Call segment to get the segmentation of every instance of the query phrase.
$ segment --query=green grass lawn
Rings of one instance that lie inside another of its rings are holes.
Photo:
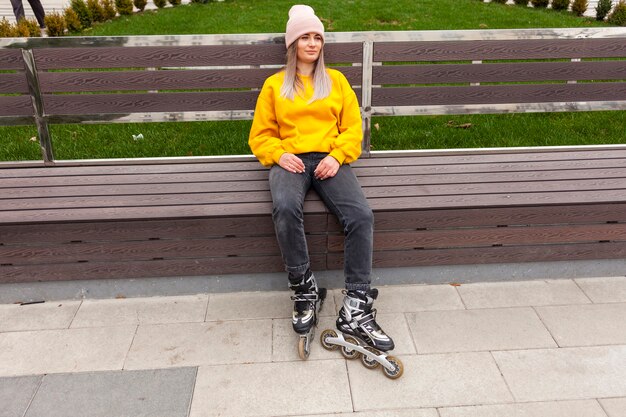
[[[379,150],[529,146],[545,146],[622,143],[625,139],[626,111],[614,112],[599,112],[442,116],[385,117],[373,118],[372,149]],[[505,28],[574,27],[607,26],[592,19],[575,17],[571,14],[468,0],[404,0],[385,2],[377,0],[346,1],[312,0],[308,2],[323,20],[328,31],[499,29]],[[223,121],[219,122],[193,122],[95,125],[55,125],[51,127],[56,159],[72,159],[250,154],[247,142],[250,121]],[[118,35],[140,35],[283,32],[289,7],[293,4],[293,0],[229,0],[204,4],[193,4],[140,13],[95,26],[81,35],[113,36]],[[0,127],[0,160],[36,160],[41,158],[38,141],[31,139],[37,135],[35,127]],[[134,140],[132,135],[143,134],[144,139]],[[457,127],[469,123],[469,128]]]

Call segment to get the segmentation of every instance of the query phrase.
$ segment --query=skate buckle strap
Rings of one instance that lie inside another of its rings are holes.
[[[291,296],[291,300],[294,301],[309,301],[313,302],[318,300],[320,296],[316,293],[296,293],[295,295]]]

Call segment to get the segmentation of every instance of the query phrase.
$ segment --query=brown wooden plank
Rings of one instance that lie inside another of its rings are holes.
[[[493,195],[475,195],[423,196],[376,198],[368,198],[369,205],[375,211],[396,211],[409,210],[418,207],[422,209],[457,208],[499,207],[514,206],[553,205],[586,204],[609,204],[626,202],[626,192],[622,190],[596,190],[583,193],[578,191],[562,192],[497,194]]]
[[[243,65],[280,64],[284,62],[284,46],[273,44],[261,45],[214,45],[180,46],[98,47],[47,48],[33,49],[35,60],[39,69],[53,69],[76,68],[92,69],[105,68],[181,67]]]
[[[362,158],[352,164],[360,176],[368,172],[365,168],[375,168],[371,172],[378,175],[396,175],[405,171],[413,173],[448,172],[452,169],[458,172],[479,172],[483,169],[487,172],[498,170],[518,171],[544,169],[558,169],[623,167],[626,159],[626,150],[617,148],[595,148],[576,150],[565,149],[539,152],[507,152],[479,154],[431,155],[426,152],[415,155],[378,157],[376,153],[372,158]],[[30,181],[36,178],[75,177],[72,181],[80,181],[81,177],[101,175],[107,183],[109,177],[132,175],[204,173],[222,173],[226,175],[240,175],[237,173],[253,171],[267,174],[268,170],[251,156],[247,161],[227,161],[171,163],[152,163],[124,165],[71,166],[3,168],[0,180],[11,178],[26,178]],[[426,167],[426,171],[409,171],[416,167]]]
[[[134,194],[159,194],[258,191],[269,190],[269,183],[265,174],[255,179],[229,181],[227,177],[220,180],[213,179],[214,174],[183,174],[176,179],[161,175],[147,176],[140,175],[126,176],[127,182],[116,179],[107,184],[102,176],[81,178],[81,183],[75,183],[75,177],[67,178],[60,177],[46,178],[37,178],[33,181],[11,178],[0,181],[0,199],[17,198],[40,198],[54,196],[80,196]],[[626,168],[608,168],[587,170],[580,169],[512,172],[503,171],[468,173],[447,172],[423,175],[414,175],[409,173],[405,175],[363,176],[358,179],[362,187],[433,186],[448,184],[484,184],[514,182],[527,182],[606,179],[626,179]],[[204,181],[197,177],[205,177]]]
[[[398,61],[402,62],[417,61],[461,61],[514,59],[518,60],[537,59],[578,58],[617,58],[626,57],[626,44],[623,39],[537,39],[491,40],[449,41],[374,42],[374,61]]]
[[[24,70],[24,61],[22,55],[21,49],[0,49],[0,70]],[[0,80],[0,85],[2,82]],[[3,76],[4,79],[4,73]]]
[[[127,175],[121,174],[112,175],[56,176],[45,177],[41,176],[27,177],[17,177],[0,178],[0,189],[15,188],[26,189],[30,187],[53,187],[70,185],[75,187],[104,185],[108,186],[134,184],[169,184],[178,183],[183,184],[203,183],[208,184],[226,182],[268,182],[268,169],[259,170],[224,172],[173,173],[149,174],[131,174]]]
[[[115,47],[100,47],[42,48],[33,50],[38,69],[59,69],[82,68],[87,69],[110,68],[182,67],[211,66],[264,65],[283,65],[285,61],[285,44],[276,44],[232,45],[165,46]],[[361,62],[362,48],[360,43],[325,44],[325,60],[329,63],[352,63]]]
[[[273,68],[260,68],[256,69],[197,70],[124,71],[74,72],[40,72],[39,77],[42,93],[67,92],[93,92],[116,91],[151,90],[181,90],[261,88],[266,78],[280,70]],[[356,67],[334,67],[345,75],[352,84],[361,85],[362,68]],[[22,75],[22,80],[28,93],[27,87]],[[17,78],[20,74],[11,74]]]
[[[394,84],[466,83],[550,81],[597,80],[626,80],[626,61],[603,61],[600,66],[597,62],[524,62],[473,64],[405,65],[373,66],[373,83],[379,85]]]
[[[31,97],[23,95],[25,96],[0,96],[0,116],[34,116],[34,112]]]
[[[374,238],[374,251],[427,249],[469,247],[490,247],[496,245],[534,245],[576,243],[594,243],[602,241],[626,241],[626,224],[599,224],[597,225],[534,226],[500,227],[487,227],[471,229],[422,230],[402,231],[376,231]],[[338,252],[343,251],[343,236],[331,235],[328,239],[328,248],[330,252]]]
[[[106,114],[119,115],[125,115],[134,113],[161,112],[173,113],[187,111],[218,111],[251,110],[255,108],[259,91],[214,91],[210,92],[149,93],[101,94],[58,95],[43,94],[45,111],[47,116],[72,115],[93,115],[92,120],[108,121],[115,118],[105,116]]]
[[[184,70],[134,71],[75,72],[42,72],[39,76],[43,93],[62,92],[87,92],[110,91],[145,90],[175,90],[198,89],[241,88],[260,88],[266,78],[277,71],[277,69],[232,69],[228,70]]]
[[[176,276],[196,276],[257,273],[261,271],[268,272],[284,272],[284,267],[280,257],[261,256],[263,257],[243,257],[205,258],[181,260],[162,260],[127,262],[100,262],[15,266],[0,267],[0,283],[59,281],[127,278],[169,277]],[[325,256],[314,254],[311,258],[312,268],[316,270],[325,269]]]
[[[11,225],[0,225],[0,243],[7,246],[41,244],[59,244],[93,242],[119,242],[140,240],[187,239],[205,239],[219,237],[252,236],[274,236],[274,225],[269,212],[264,215],[241,217],[200,218],[161,220],[55,223]],[[327,214],[306,214],[304,218],[305,232],[309,234],[326,234]]]
[[[480,248],[444,249],[403,251],[386,251],[374,252],[372,265],[376,268],[385,268],[444,265],[469,265],[502,263],[567,261],[605,259],[622,259],[626,257],[626,242],[607,243],[556,245],[525,246]],[[329,269],[343,269],[343,256],[339,253],[329,253],[327,263]]]
[[[262,236],[229,237],[208,239],[162,240],[86,243],[79,243],[47,245],[40,245],[0,246],[0,265],[29,265],[53,263],[63,263],[105,261],[129,261],[171,259],[183,259],[208,257],[257,256],[280,256],[280,251],[274,235]],[[307,240],[310,253],[326,253],[326,237],[321,235],[308,235]]]
[[[565,161],[513,162],[474,164],[455,163],[454,165],[402,165],[382,167],[355,167],[355,172],[358,177],[363,180],[368,177],[400,176],[405,175],[409,178],[421,175],[425,176],[438,175],[453,175],[509,172],[512,175],[531,175],[536,172],[558,172],[580,170],[583,175],[589,174],[593,177],[593,173],[596,169],[605,171],[614,170],[620,170],[626,166],[626,160],[620,159],[605,159],[601,160],[575,160]]]
[[[415,154],[388,156],[384,154],[376,154],[372,157],[359,159],[352,165],[360,167],[379,167],[423,165],[442,165],[475,164],[508,163],[513,168],[518,164],[540,161],[553,163],[557,161],[579,161],[583,163],[590,160],[607,159],[605,160],[626,158],[626,148],[605,147],[574,149],[564,147],[550,150],[535,152],[531,151],[521,152],[502,150],[498,152],[476,153],[431,154],[427,152]]]
[[[469,228],[495,226],[557,225],[572,225],[598,223],[609,223],[626,222],[626,203],[604,204],[541,206],[484,208],[473,209],[469,208],[430,210],[426,208],[401,211],[375,211],[375,231],[404,230],[410,229],[419,230],[449,228]],[[334,216],[329,216],[329,230],[338,233],[342,233],[342,229]]]
[[[97,114],[116,114],[121,115],[146,112],[160,112],[205,111],[254,110],[259,91],[230,91],[228,92],[191,92],[169,93],[138,93],[116,94],[56,95],[44,94],[43,98],[46,115],[50,116],[61,115],[94,115],[94,119],[98,120]],[[101,120],[105,121],[107,118],[103,116]]]
[[[554,193],[574,191],[582,192],[605,190],[626,190],[626,179],[622,178],[600,179],[585,180],[587,179],[552,181],[533,181],[481,183],[443,184],[398,185],[394,186],[370,187],[363,188],[365,195],[369,198],[404,197],[441,196],[449,195],[453,196],[470,195],[520,194],[533,193]]]
[[[448,105],[531,103],[570,102],[625,100],[626,94],[626,82],[608,82],[607,83],[547,84],[471,86],[451,86],[380,88],[372,89],[372,106],[403,106]]]
[[[212,192],[204,191],[202,185],[172,186],[167,194],[167,184],[154,187],[137,185],[133,186],[80,187],[91,193],[85,193],[73,187],[57,187],[45,189],[50,193],[42,192],[42,196],[25,197],[20,189],[7,189],[1,198],[2,204],[0,211],[35,210],[66,208],[127,207],[170,206],[194,204],[203,205],[271,202],[271,196],[265,184],[261,184],[263,189],[259,191],[249,190],[224,190]],[[626,180],[621,178],[587,180],[583,179],[568,181],[536,181],[448,184],[424,184],[399,186],[365,187],[363,191],[368,199],[389,198],[415,198],[417,202],[424,198],[435,198],[441,196],[446,196],[462,198],[468,195],[475,199],[501,197],[511,198],[515,195],[517,200],[527,194],[552,193],[552,199],[558,201],[560,193],[579,192],[581,200],[587,192],[593,194],[599,191],[612,191],[619,195],[626,194]],[[318,200],[317,194],[311,192],[307,195],[306,200]]]
[[[207,193],[228,193],[233,195],[233,199],[238,199],[237,193],[252,191],[264,191],[269,192],[269,183],[265,181],[240,181],[236,182],[226,181],[225,182],[189,183],[159,183],[111,184],[88,186],[75,186],[71,185],[50,187],[38,187],[4,188],[0,194],[0,200],[9,199],[38,199],[52,197],[57,197],[131,195],[153,195]]]
[[[127,262],[96,262],[61,264],[14,266],[0,267],[0,283],[59,281],[128,278],[139,278],[185,276],[196,276],[257,273],[261,271],[268,272],[284,272],[284,267],[280,257],[261,256],[263,257],[243,257],[205,258],[181,260],[162,260]],[[311,262],[314,269],[319,270],[325,268],[325,257],[321,255],[311,255]]]
[[[5,94],[18,93],[25,94],[29,94],[28,86],[24,74],[20,73],[3,73],[0,82],[0,93]]]
[[[42,210],[0,211],[0,224],[22,224],[68,222],[93,221],[111,221],[161,219],[175,219],[196,218],[271,215],[271,203],[266,201],[261,203],[244,203],[226,204],[162,206],[115,207],[69,208],[58,208]],[[305,201],[304,210],[308,214],[316,214],[327,213],[327,209],[320,200]]]
[[[105,178],[114,177],[122,175],[165,174],[188,173],[234,173],[242,171],[249,171],[268,172],[267,168],[263,167],[255,158],[251,157],[246,161],[234,160],[222,160],[197,162],[189,161],[179,163],[167,161],[163,163],[151,162],[125,165],[121,160],[119,164],[111,165],[87,165],[65,166],[2,168],[2,178],[25,178],[29,179],[40,177],[66,177],[94,175],[99,175]]]

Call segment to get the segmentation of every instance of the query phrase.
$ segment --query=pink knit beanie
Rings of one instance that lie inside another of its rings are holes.
[[[285,36],[286,46],[288,47],[301,36],[307,33],[319,33],[324,40],[324,27],[321,21],[315,14],[313,8],[307,5],[293,5],[289,11],[289,19],[286,26],[286,32]]]

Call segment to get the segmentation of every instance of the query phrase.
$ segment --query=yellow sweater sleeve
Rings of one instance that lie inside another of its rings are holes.
[[[362,126],[362,120],[358,101],[355,93],[352,89],[344,75],[339,72],[338,83],[342,91],[343,102],[338,124],[339,135],[335,139],[329,154],[335,158],[341,164],[354,162],[361,154],[361,145],[363,137]]]
[[[312,80],[304,76],[304,90],[292,100],[279,96],[284,76],[282,72],[269,77],[264,84],[258,98],[248,143],[253,153],[263,165],[268,166],[276,164],[283,153],[287,152],[295,154],[318,152],[329,154],[342,164],[352,162],[360,156],[362,136],[362,122],[357,98],[344,75],[337,70],[327,70],[332,82],[331,94],[322,100],[310,101],[313,94]]]
[[[275,90],[275,84],[270,77],[265,83],[260,93],[256,104],[253,121],[249,137],[249,145],[253,153],[264,166],[270,166],[277,163],[281,155],[286,152],[282,147],[282,140],[279,136],[279,127],[274,106],[276,93]]]

